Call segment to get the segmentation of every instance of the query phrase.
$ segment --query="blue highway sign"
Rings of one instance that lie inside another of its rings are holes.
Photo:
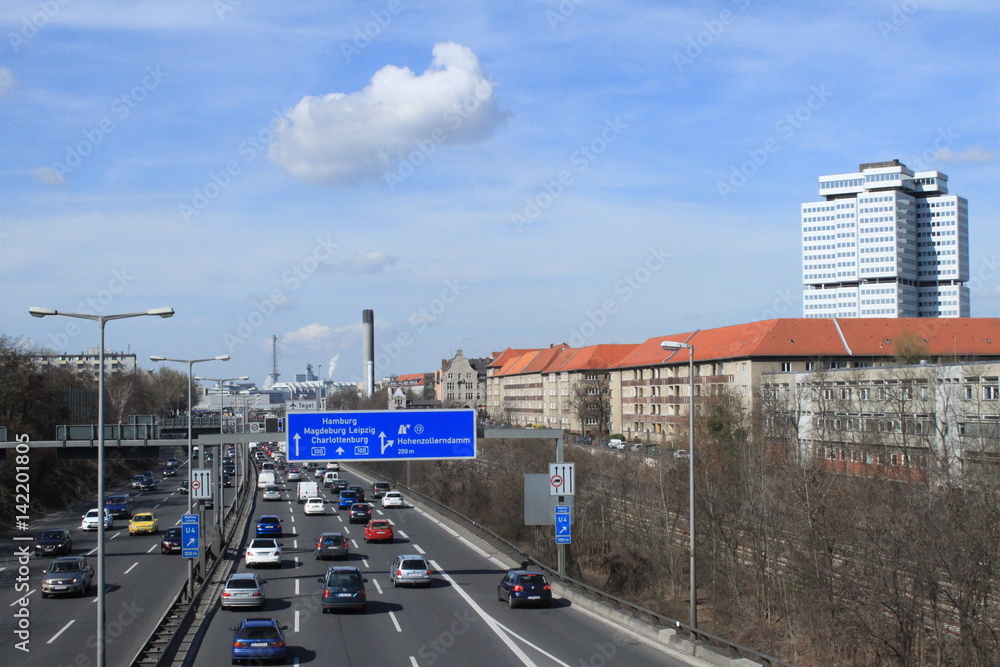
[[[199,516],[195,514],[184,514],[182,518],[182,557],[187,558],[198,558],[200,547],[199,526]]]
[[[392,410],[394,411],[291,412],[287,414],[288,461],[364,461],[442,459],[470,459],[476,457],[476,415],[474,410]]]
[[[558,544],[567,544],[571,543],[571,531],[570,514],[567,512],[557,512],[555,515],[555,542]]]

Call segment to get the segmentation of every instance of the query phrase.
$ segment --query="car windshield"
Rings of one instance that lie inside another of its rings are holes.
[[[107,502],[110,504],[123,504],[127,501],[125,497],[118,496],[114,496],[109,498]]]
[[[407,570],[426,570],[427,567],[424,561],[420,560],[413,559],[404,560],[401,564],[400,569]]]
[[[46,531],[41,534],[40,539],[43,540],[58,540],[63,539],[63,534],[59,531]]]
[[[356,505],[352,505],[351,510],[354,511],[369,511],[369,507],[367,505],[363,504],[354,504]]]
[[[180,537],[182,532],[180,528],[172,527],[166,531],[165,536],[167,538],[172,538],[172,539]]]
[[[323,538],[323,544],[329,546],[340,546],[343,542],[343,538],[340,536],[331,536]]]
[[[345,588],[350,587],[357,587],[360,583],[360,576],[355,573],[331,573],[328,577],[326,586],[331,587]]]
[[[275,548],[276,544],[274,540],[264,539],[254,539],[251,544],[251,548]]]
[[[239,579],[230,579],[226,587],[232,589],[256,589],[257,587],[256,582],[252,579],[241,578]]]
[[[276,524],[280,521],[275,517],[265,517],[260,519],[259,523],[264,524],[270,525],[271,524]]]
[[[152,521],[153,519],[152,515],[137,515],[134,517],[134,521],[139,522],[145,522]]]
[[[530,575],[522,575],[519,579],[519,583],[531,585],[543,585],[547,582],[544,576],[539,574],[532,574]]]
[[[49,569],[49,572],[60,573],[64,573],[77,572],[81,570],[81,566],[77,563],[73,562],[64,562],[60,563],[58,562],[52,564]]]
[[[256,640],[276,640],[280,638],[280,636],[277,630],[273,628],[268,628],[244,628],[239,631],[237,636],[239,639]]]
[[[389,528],[389,523],[386,521],[376,521],[371,523],[371,527],[374,529],[384,529]]]

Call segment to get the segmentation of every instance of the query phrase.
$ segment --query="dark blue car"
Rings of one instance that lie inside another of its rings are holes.
[[[283,661],[286,651],[285,640],[283,632],[288,627],[279,625],[275,619],[263,618],[246,618],[238,625],[229,628],[235,632],[232,643],[232,665],[241,664],[245,661],[261,661],[268,660]]]
[[[271,515],[262,515],[258,520],[256,526],[256,537],[282,537],[282,532],[281,521],[277,516]]]
[[[497,593],[498,600],[508,602],[510,607],[535,605],[540,606],[551,606],[552,600],[551,587],[544,575],[538,572],[531,572],[523,570],[511,570],[498,582]]]

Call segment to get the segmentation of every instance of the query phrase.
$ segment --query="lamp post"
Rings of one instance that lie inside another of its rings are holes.
[[[151,356],[150,360],[154,362],[168,361],[179,363],[186,363],[188,367],[188,408],[187,413],[188,439],[188,501],[187,514],[191,515],[193,511],[192,498],[194,489],[191,488],[193,477],[193,449],[192,426],[192,368],[195,363],[215,361],[227,361],[231,358],[228,354],[215,357],[191,360],[170,358],[159,356]],[[188,581],[187,592],[189,601],[193,599],[194,577],[194,564],[192,558],[188,558]]]
[[[217,378],[195,377],[195,380],[203,381],[213,381],[217,382],[220,390],[220,436],[224,436],[224,383],[232,381],[244,381],[249,379],[249,375],[231,378]],[[219,474],[216,478],[218,493],[219,506],[216,512],[216,524],[220,540],[221,547],[222,525],[221,517],[224,506],[224,489],[222,481],[222,470],[221,466],[222,456],[222,443],[220,443],[219,452]],[[238,458],[234,456],[234,462]]]
[[[98,524],[97,611],[96,660],[98,667],[106,667],[105,619],[105,526],[104,522],[105,494],[104,443],[105,327],[107,321],[144,316],[157,316],[168,318],[174,315],[174,310],[170,308],[153,309],[142,312],[107,315],[99,315],[65,312],[47,308],[31,307],[28,312],[33,316],[40,318],[47,316],[63,316],[90,320],[98,323],[100,332],[99,361],[98,432],[98,504],[99,520]]]
[[[695,409],[694,388],[694,345],[686,343],[671,341],[663,341],[660,346],[665,350],[687,349],[689,353],[689,498],[689,550],[690,624],[693,634],[697,628],[697,599],[695,543],[695,482],[694,467],[695,463],[694,440],[694,417]]]

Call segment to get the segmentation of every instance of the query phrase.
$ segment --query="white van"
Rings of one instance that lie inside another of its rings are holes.
[[[257,485],[260,490],[269,485],[272,485],[276,483],[275,473],[272,471],[261,471],[258,476],[258,481]]]
[[[339,473],[335,471],[328,471],[324,473],[323,481],[323,485],[328,488],[335,482],[339,479]]]

